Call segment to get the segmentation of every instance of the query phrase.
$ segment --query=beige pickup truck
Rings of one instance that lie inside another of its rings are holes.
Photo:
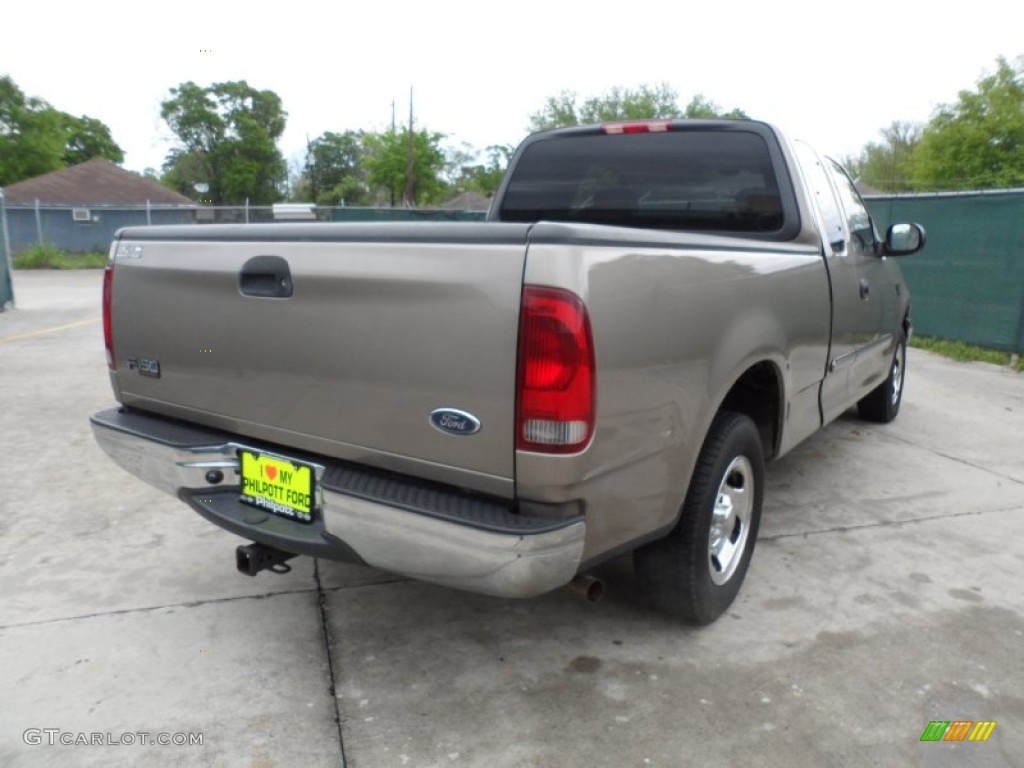
[[[633,551],[638,580],[653,604],[689,622],[709,623],[727,609],[740,588],[754,550],[765,485],[765,465],[854,405],[865,419],[887,423],[899,410],[910,325],[908,290],[892,257],[921,248],[925,232],[916,224],[895,224],[880,238],[848,175],[837,164],[765,123],[748,121],[643,121],[558,130],[531,136],[519,148],[483,223],[211,225],[127,228],[118,233],[104,277],[103,319],[111,384],[120,406],[93,415],[92,427],[102,449],[133,475],[176,496],[209,521],[253,542],[235,551],[241,571],[282,570],[295,554],[348,561],[447,586],[507,597],[531,597],[580,580],[599,562]]]

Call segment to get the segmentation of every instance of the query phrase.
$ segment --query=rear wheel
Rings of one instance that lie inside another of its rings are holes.
[[[894,420],[900,409],[904,385],[906,368],[906,340],[902,337],[895,348],[887,378],[866,396],[858,402],[858,412],[862,419],[879,423],[888,423]]]
[[[746,573],[756,541],[763,497],[764,475],[763,447],[757,427],[747,415],[723,411],[717,415],[701,450],[678,523],[667,537],[640,548],[633,557],[640,585],[660,610],[692,623],[707,624],[718,618],[735,599]]]

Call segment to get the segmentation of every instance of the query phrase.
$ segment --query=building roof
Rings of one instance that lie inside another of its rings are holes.
[[[102,205],[144,204],[148,201],[152,204],[194,205],[193,201],[153,180],[119,167],[114,163],[104,158],[94,158],[83,163],[58,170],[12,184],[4,189],[5,202],[10,205],[31,205],[38,199],[41,204]]]

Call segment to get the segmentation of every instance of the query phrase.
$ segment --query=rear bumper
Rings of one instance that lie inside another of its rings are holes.
[[[347,463],[334,461],[143,413],[113,409],[94,414],[90,419],[97,442],[120,466],[151,485],[180,498],[208,520],[236,534],[290,552],[363,564],[408,577],[470,591],[506,597],[532,597],[567,584],[576,575],[583,554],[585,527],[583,515],[541,517],[518,514],[509,502],[469,494],[455,489]],[[239,501],[237,450],[241,448],[276,452],[313,465],[321,492],[320,509],[311,525],[266,513]],[[206,475],[212,470],[219,470],[225,479],[212,486]]]

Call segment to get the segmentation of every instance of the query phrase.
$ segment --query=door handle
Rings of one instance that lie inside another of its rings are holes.
[[[293,295],[293,287],[289,264],[283,257],[269,255],[262,255],[251,258],[245,262],[239,273],[239,291],[246,296],[270,298],[287,298]]]
[[[867,280],[863,279],[859,279],[859,295],[862,300],[868,300],[870,293],[870,286]]]

